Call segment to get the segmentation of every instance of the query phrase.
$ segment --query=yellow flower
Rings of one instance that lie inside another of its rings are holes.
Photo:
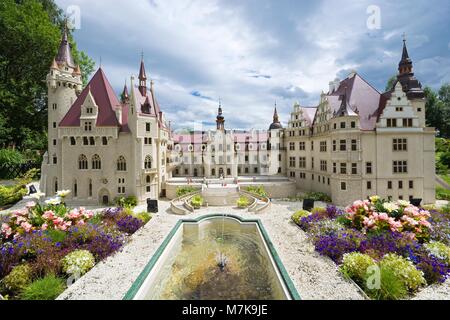
[[[380,200],[380,197],[376,195],[375,195],[373,196],[372,196],[369,198],[372,203],[376,202],[376,201]]]

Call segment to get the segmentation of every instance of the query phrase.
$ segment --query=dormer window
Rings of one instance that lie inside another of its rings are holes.
[[[403,121],[403,127],[413,127],[413,119],[411,118],[404,118]]]
[[[402,112],[403,111],[403,107],[396,107],[396,111],[398,112]]]
[[[85,126],[83,127],[85,127],[85,131],[92,131],[92,122],[88,121],[89,122],[85,122]]]
[[[93,112],[93,108],[91,107],[87,107],[86,110],[87,115],[88,114],[92,114]]]
[[[393,119],[389,118],[388,120],[387,118],[387,127],[397,127],[397,119]]]

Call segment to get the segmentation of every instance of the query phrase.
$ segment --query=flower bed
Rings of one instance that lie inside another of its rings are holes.
[[[90,211],[81,208],[71,209],[64,204],[64,198],[70,191],[61,191],[59,197],[46,201],[45,205],[37,201],[28,203],[26,209],[14,211],[8,216],[0,217],[1,232],[0,237],[0,293],[4,298],[13,299],[54,299],[71,283],[90,270],[95,264],[120,250],[128,240],[130,236],[150,220],[151,216],[146,213],[134,214],[131,209],[117,208],[111,208],[95,215]]]
[[[412,205],[406,201],[388,202],[375,196],[367,200],[356,201],[344,210],[331,206],[324,208],[314,208],[309,214],[302,211],[293,214],[292,219],[303,231],[307,232],[314,245],[317,252],[332,259],[336,263],[343,274],[353,280],[373,299],[403,299],[411,296],[422,287],[431,284],[444,282],[450,274],[450,207],[439,210],[427,210]]]

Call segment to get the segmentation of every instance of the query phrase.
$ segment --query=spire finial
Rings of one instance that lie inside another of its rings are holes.
[[[99,60],[99,68],[102,68],[102,58],[100,55]]]
[[[141,53],[141,61],[145,60],[144,59],[144,52],[142,48]]]
[[[402,37],[404,44],[406,41],[406,34],[407,33],[403,32]]]

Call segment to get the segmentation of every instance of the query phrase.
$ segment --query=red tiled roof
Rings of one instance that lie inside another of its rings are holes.
[[[110,84],[101,68],[99,68],[90,81],[78,97],[58,126],[65,127],[75,127],[80,126],[81,107],[85,100],[90,90],[93,97],[98,108],[98,114],[96,126],[101,127],[121,127],[121,131],[125,132],[129,131],[128,126],[128,117],[127,112],[128,108],[123,106],[118,100],[111,85]],[[123,108],[122,113],[122,127],[118,121],[114,109],[119,106]]]

